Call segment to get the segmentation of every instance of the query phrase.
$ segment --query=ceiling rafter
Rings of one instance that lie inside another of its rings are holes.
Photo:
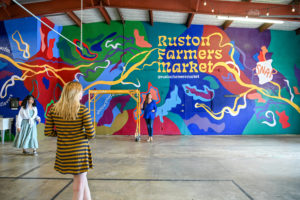
[[[7,6],[10,5],[4,2],[6,1],[1,0],[1,3],[0,3],[2,6],[2,8],[6,14],[8,18],[11,18],[11,15],[7,9]]]
[[[10,0],[2,0],[0,1],[6,4],[6,5],[10,5],[12,1]]]
[[[123,25],[125,24],[125,21],[123,16],[119,8],[116,8],[118,14]]]
[[[193,13],[189,13],[186,24],[187,28],[189,28],[190,27],[193,20],[195,14]]]
[[[67,12],[66,13],[77,25],[77,26],[81,27],[81,21],[79,17],[72,11]]]
[[[223,30],[226,30],[233,22],[233,20],[227,20],[221,25],[223,26],[221,26]]]
[[[153,11],[151,10],[149,10],[149,22],[151,25],[152,27],[153,25]]]
[[[266,30],[274,24],[272,23],[265,23],[261,25],[258,29],[261,33],[262,32]]]
[[[108,13],[106,9],[103,5],[102,1],[100,1],[100,5],[99,10],[101,14],[104,18],[107,24],[110,24],[111,20],[111,18]]]
[[[103,3],[103,7],[124,8],[151,10],[169,11],[185,13],[204,14],[215,15],[211,10],[210,6],[203,6],[200,2],[197,9],[195,11],[195,6],[199,0],[192,0],[188,1],[184,0],[163,0],[165,1],[157,0],[132,0],[128,1],[120,0],[105,0],[103,1],[99,1]],[[214,6],[215,13],[221,15],[244,16],[250,10],[256,10],[263,14],[265,10],[272,8],[272,15],[289,15],[292,19],[294,15],[298,15],[297,11],[292,14],[290,5],[259,3],[249,2],[238,2],[226,1],[210,0],[209,3]],[[64,0],[64,3],[61,3],[61,0],[52,0],[43,2],[26,4],[25,7],[37,16],[57,13],[73,11],[81,9],[81,2],[77,0]],[[30,16],[27,12],[23,11],[18,5],[12,4],[6,8],[11,15],[11,18],[21,18]],[[97,0],[83,0],[83,9],[99,8],[100,6]],[[4,13],[0,11],[0,21],[8,19],[8,16]],[[280,18],[283,20],[293,20],[289,18]],[[294,19],[294,21],[299,21],[299,17],[298,19]]]

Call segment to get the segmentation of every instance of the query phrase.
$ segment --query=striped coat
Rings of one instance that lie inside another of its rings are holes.
[[[57,136],[57,145],[55,167],[54,165],[55,170],[63,174],[79,174],[87,171],[93,167],[91,152],[88,140],[95,137],[95,133],[91,118],[87,108],[82,104],[79,111],[77,120],[65,120],[58,116],[54,114],[53,109],[48,112],[45,128],[44,134],[47,136]]]

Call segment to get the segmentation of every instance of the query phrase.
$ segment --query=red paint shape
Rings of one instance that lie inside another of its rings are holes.
[[[297,96],[298,95],[300,94],[298,88],[295,86],[293,86],[294,92]]]
[[[260,62],[265,61],[266,61],[266,60],[265,56],[268,51],[266,47],[267,46],[263,46],[262,45],[261,50],[259,54],[258,59]]]
[[[55,39],[56,38],[53,38],[49,40],[49,46],[47,52],[47,57],[48,59],[52,59],[53,57],[53,50]]]
[[[282,125],[282,128],[286,128],[290,127],[290,123],[288,123],[289,116],[286,115],[285,111],[280,112],[276,111],[276,113],[279,117],[279,121]]]
[[[153,130],[153,134],[156,135],[181,135],[180,131],[176,124],[168,118],[167,117],[163,117],[164,122],[162,124],[157,116],[154,121]],[[133,116],[133,110],[128,110],[128,120],[126,124],[118,131],[113,134],[114,135],[134,135],[135,133],[136,127],[136,123]],[[141,131],[140,135],[148,135],[146,123],[144,118],[141,118],[141,128],[140,126]]]
[[[255,93],[248,94],[247,97],[249,99],[253,100],[258,99],[258,102],[261,103],[266,103],[266,100],[263,99],[260,93],[255,92]]]
[[[27,72],[27,77],[24,81],[24,85],[28,91],[32,91],[34,89],[33,93],[36,98],[39,93],[39,98],[37,99],[46,111],[46,105],[54,99],[53,94],[58,101],[61,92],[59,87],[57,87],[57,83],[58,84],[63,87],[65,83],[73,81],[76,73],[81,72],[77,69],[74,69],[74,66],[65,64],[66,63],[58,63],[62,61],[61,57],[58,59],[54,57],[49,62],[44,60],[37,60],[27,63],[33,65],[41,66],[35,68],[35,72]],[[44,67],[41,67],[44,65],[48,65],[56,70],[55,75],[50,69],[46,72]],[[47,89],[43,82],[43,77],[48,79],[50,75],[51,78],[49,82],[49,86]],[[39,83],[35,86],[35,79]],[[65,68],[66,70],[58,71],[58,70]],[[23,74],[26,72],[22,70]],[[38,73],[42,71],[44,73]],[[69,71],[68,69],[73,69]]]
[[[98,54],[94,53],[91,52],[87,44],[86,44],[82,42],[82,45],[87,51],[90,55],[95,56],[92,58],[86,57],[82,54],[84,53],[80,51],[78,47],[76,47],[76,51],[82,59],[93,61],[94,60],[98,57]],[[75,40],[74,38],[73,43],[77,45],[77,42],[81,43],[80,42],[80,40],[76,39]]]
[[[144,47],[151,48],[152,46],[151,44],[144,40],[144,36],[140,36],[139,33],[139,32],[136,28],[134,31],[134,36],[136,41],[136,45],[140,47]]]

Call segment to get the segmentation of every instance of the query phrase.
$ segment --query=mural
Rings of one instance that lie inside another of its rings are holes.
[[[37,98],[39,112],[44,123],[46,114],[53,104],[58,100],[64,84],[70,81],[78,81],[83,85],[85,92],[81,102],[88,106],[88,89],[138,89],[142,92],[140,98],[142,103],[146,94],[150,92],[158,107],[157,115],[154,124],[154,134],[213,135],[267,134],[300,134],[300,92],[300,37],[290,31],[266,31],[261,33],[255,29],[229,28],[225,31],[216,26],[192,25],[188,30],[185,26],[165,23],[156,23],[152,27],[148,23],[127,21],[124,26],[118,22],[113,22],[109,25],[102,23],[83,24],[83,42],[80,41],[80,28],[76,26],[57,26],[45,18],[41,19],[74,43],[69,42],[33,18],[25,18],[0,22],[0,115],[13,118],[18,112],[9,108],[9,99],[13,97],[21,100],[30,93]],[[128,135],[135,133],[137,115],[136,102],[128,95],[104,94],[97,103],[95,110],[96,114],[97,134],[111,134]],[[141,119],[141,133],[147,134],[145,121]],[[81,49],[73,44],[83,45]]]

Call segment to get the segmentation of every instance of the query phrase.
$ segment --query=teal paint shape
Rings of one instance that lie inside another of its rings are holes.
[[[217,82],[214,78],[210,76],[207,76],[202,79],[205,80],[209,82],[210,86],[209,85],[210,88],[215,90],[219,88],[219,84]]]
[[[192,135],[191,133],[185,124],[183,119],[178,115],[174,113],[171,112],[170,111],[166,117],[170,119],[170,120],[174,122],[179,129],[182,135]]]

